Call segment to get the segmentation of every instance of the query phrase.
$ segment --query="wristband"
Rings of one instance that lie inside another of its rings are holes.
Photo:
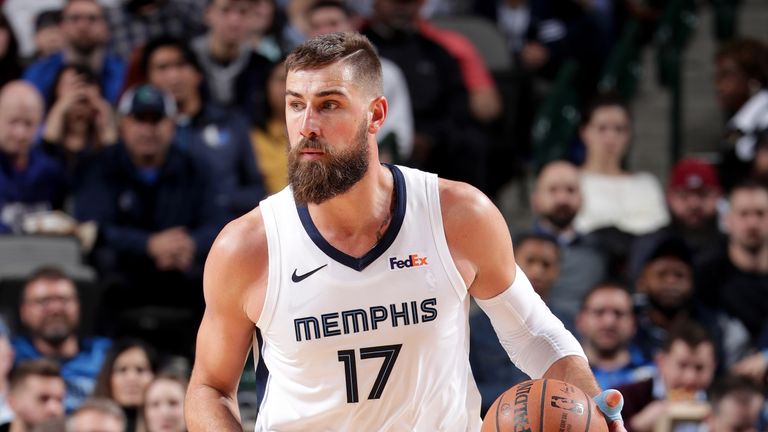
[[[617,390],[613,389],[609,389],[602,392],[593,398],[597,406],[607,419],[611,421],[622,421],[621,411],[624,404],[623,395]]]

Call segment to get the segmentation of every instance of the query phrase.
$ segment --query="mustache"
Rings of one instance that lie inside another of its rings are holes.
[[[307,137],[302,137],[299,141],[298,145],[296,149],[297,152],[303,150],[308,149],[321,150],[327,153],[328,147],[327,143],[323,140],[317,137],[305,138]]]

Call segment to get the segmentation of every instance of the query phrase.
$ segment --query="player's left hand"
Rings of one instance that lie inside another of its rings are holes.
[[[594,400],[597,406],[605,417],[611,432],[626,432],[621,414],[624,402],[622,394],[618,390],[612,389],[608,389],[595,396]]]

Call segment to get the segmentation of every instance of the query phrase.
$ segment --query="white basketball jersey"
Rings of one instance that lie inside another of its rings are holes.
[[[443,230],[436,176],[409,168],[390,166],[394,179],[396,198],[393,220],[378,245],[362,257],[352,257],[334,248],[320,235],[305,207],[297,207],[288,188],[260,203],[269,246],[269,277],[263,311],[257,325],[263,337],[262,355],[270,373],[255,431],[478,431],[480,427],[480,397],[469,366],[468,291],[450,255]]]

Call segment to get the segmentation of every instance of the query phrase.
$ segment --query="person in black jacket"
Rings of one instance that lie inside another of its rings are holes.
[[[171,96],[150,85],[143,85],[126,91],[119,106],[120,141],[84,163],[75,185],[75,214],[80,221],[95,221],[98,226],[98,236],[92,256],[93,262],[102,275],[116,282],[107,289],[104,310],[110,321],[104,324],[116,324],[119,334],[122,321],[140,320],[142,314],[129,314],[131,310],[148,306],[169,307],[171,315],[182,310],[192,322],[196,322],[203,307],[201,277],[203,263],[216,234],[223,226],[225,215],[222,203],[218,200],[207,167],[173,146],[175,106]],[[184,348],[191,349],[195,325],[186,330]],[[173,341],[182,342],[183,336],[170,334]]]
[[[207,99],[201,87],[203,72],[193,53],[183,41],[169,37],[161,37],[150,41],[144,48],[141,61],[142,69],[146,75],[147,82],[171,94],[177,103],[176,131],[174,145],[209,165],[218,189],[217,198],[224,203],[230,220],[240,216],[256,207],[265,194],[264,185],[252,147],[247,119],[235,110],[227,108]]]

